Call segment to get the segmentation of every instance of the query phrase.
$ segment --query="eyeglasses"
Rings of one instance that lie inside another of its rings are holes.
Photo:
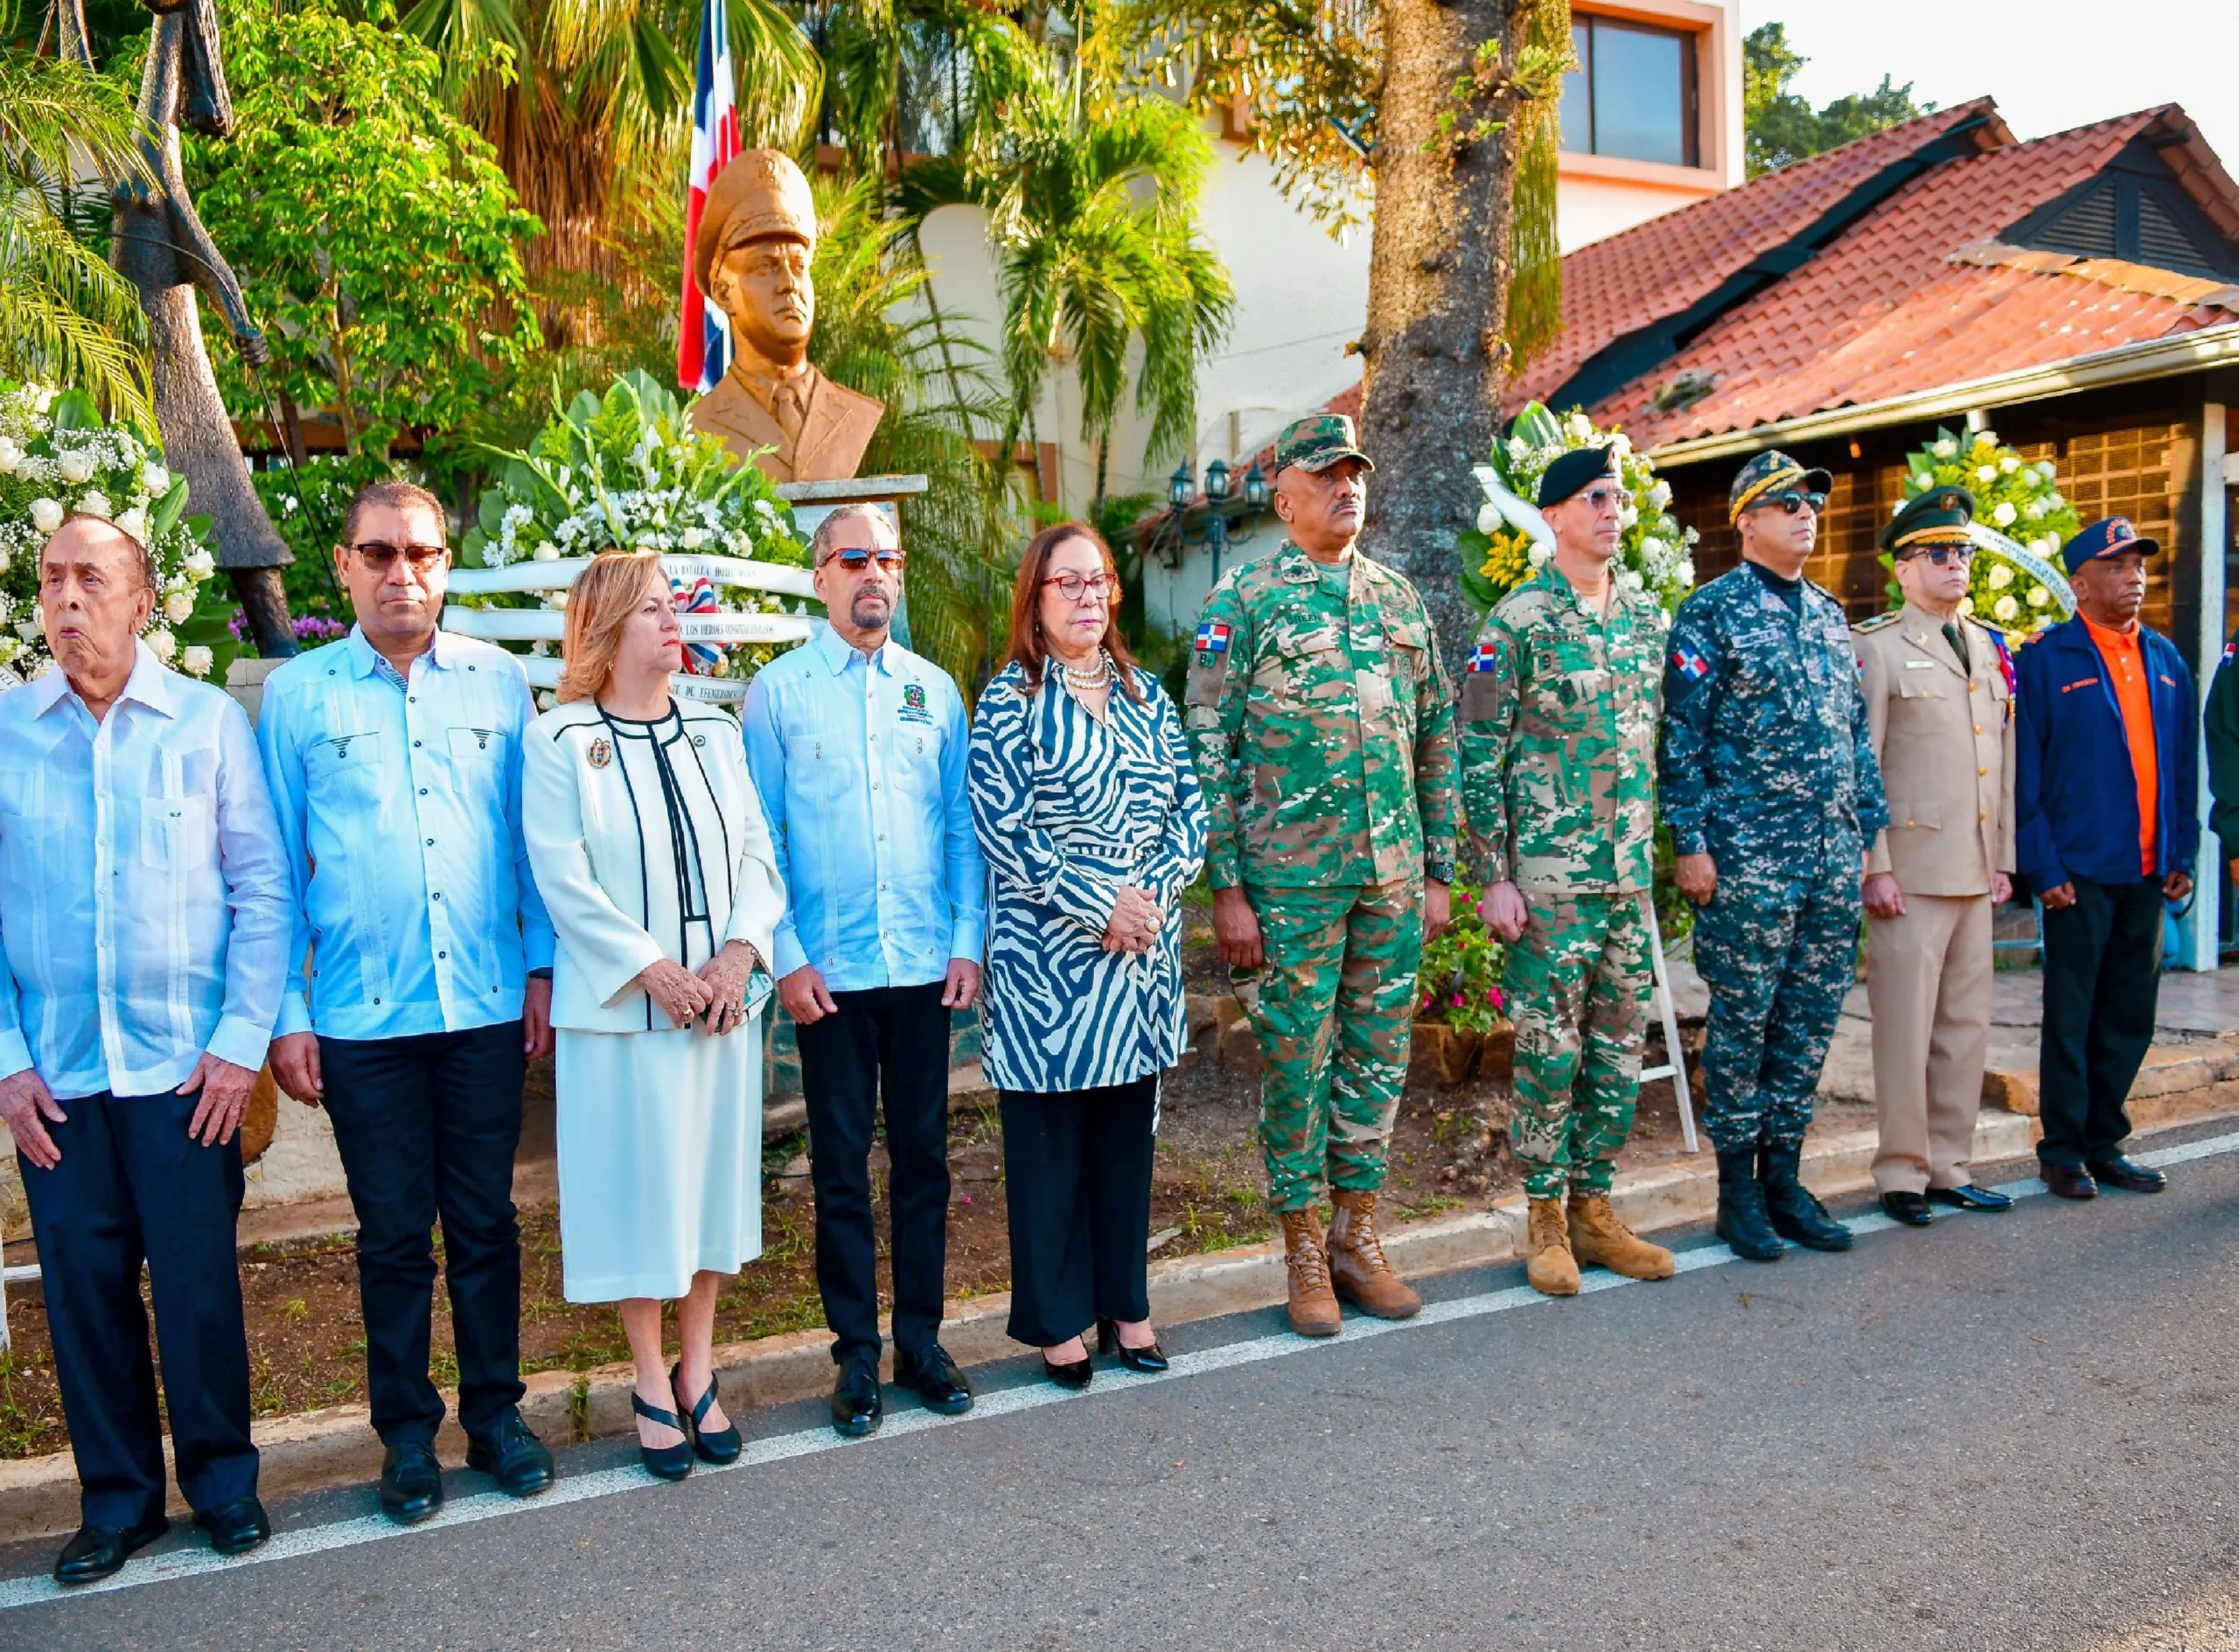
[[[1631,502],[1631,494],[1622,487],[1608,486],[1598,486],[1587,489],[1582,496],[1591,509],[1596,512],[1612,509],[1621,511]]]
[[[1043,580],[1043,587],[1056,586],[1065,600],[1078,603],[1086,599],[1103,600],[1111,593],[1113,582],[1108,575],[1102,573],[1085,576],[1071,571]]]
[[[900,571],[905,563],[905,553],[897,547],[845,547],[834,552],[826,561],[836,563],[847,573],[861,573],[869,567],[875,559],[882,570]]]
[[[429,572],[443,562],[449,554],[448,547],[442,545],[414,544],[400,547],[380,541],[366,541],[347,547],[372,571],[385,575],[394,567],[399,556],[403,556],[413,574]]]
[[[1779,508],[1783,513],[1791,517],[1808,508],[1816,515],[1824,511],[1827,497],[1824,493],[1814,492],[1788,492],[1761,501],[1757,508]]]
[[[1940,568],[1955,562],[1961,567],[1970,566],[1976,552],[1972,546],[1942,546],[1909,552],[1903,560],[1926,559]]]

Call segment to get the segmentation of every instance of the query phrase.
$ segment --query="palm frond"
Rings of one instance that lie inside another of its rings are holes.
[[[0,312],[8,317],[0,332],[0,376],[57,384],[87,391],[114,416],[150,433],[156,429],[145,357],[146,321],[136,289],[89,248],[71,236],[57,219],[20,196],[0,209]]]

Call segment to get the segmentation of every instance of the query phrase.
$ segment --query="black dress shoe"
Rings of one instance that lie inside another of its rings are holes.
[[[875,1363],[853,1359],[840,1367],[830,1400],[830,1413],[834,1429],[845,1439],[861,1439],[876,1432],[882,1419],[882,1398]]]
[[[470,1441],[465,1464],[470,1469],[491,1474],[500,1490],[513,1497],[532,1497],[551,1488],[556,1474],[553,1455],[513,1408],[508,1410],[488,1435]]]
[[[445,1498],[440,1465],[430,1445],[419,1441],[405,1441],[390,1444],[386,1450],[379,1488],[382,1513],[401,1526],[415,1524],[429,1519],[440,1510]]]
[[[1098,1353],[1104,1355],[1116,1354],[1122,1365],[1129,1370],[1146,1374],[1162,1374],[1169,1369],[1169,1362],[1156,1340],[1140,1347],[1130,1347],[1120,1339],[1116,1325],[1111,1319],[1099,1317],[1098,1328]]]
[[[683,1481],[692,1471],[694,1457],[689,1432],[682,1418],[674,1412],[648,1405],[633,1388],[631,1394],[633,1415],[673,1430],[685,1437],[674,1445],[659,1446],[646,1445],[639,1435],[641,1465],[657,1478],[672,1482]]]
[[[237,1500],[215,1511],[197,1511],[193,1516],[194,1523],[210,1534],[213,1551],[221,1556],[236,1556],[252,1551],[270,1538],[270,1523],[259,1500],[252,1495]]]
[[[58,1583],[69,1586],[94,1582],[115,1574],[132,1554],[167,1531],[169,1520],[160,1514],[146,1523],[129,1528],[81,1526],[63,1548],[55,1563],[52,1574]]]
[[[2012,1196],[1970,1183],[1953,1188],[1929,1188],[1926,1196],[1932,1202],[1958,1209],[1990,1212],[2004,1211],[2012,1209],[2013,1202]]]
[[[1920,1227],[1929,1225],[1935,1219],[1928,1196],[1921,1193],[1908,1190],[1885,1191],[1879,1196],[1881,1208],[1892,1219],[1904,1224]]]
[[[1061,1363],[1051,1362],[1045,1354],[1043,1357],[1043,1370],[1046,1377],[1058,1386],[1071,1390],[1085,1390],[1093,1378],[1093,1363],[1085,1355],[1079,1361]]]
[[[2159,1193],[2167,1186],[2164,1173],[2141,1166],[2122,1155],[2118,1155],[2091,1162],[2088,1169],[2101,1183],[2139,1194]]]
[[[743,1439],[735,1425],[728,1423],[722,1430],[709,1431],[704,1425],[706,1416],[718,1404],[717,1382],[712,1375],[707,1389],[695,1402],[687,1405],[680,1390],[680,1361],[670,1372],[671,1392],[676,1397],[679,1412],[687,1419],[688,1433],[695,1455],[713,1466],[726,1467],[736,1461],[743,1452]]]
[[[927,1409],[945,1416],[960,1415],[971,1411],[974,1398],[966,1378],[945,1350],[937,1343],[915,1353],[896,1352],[895,1382],[916,1393]]]
[[[2097,1196],[2098,1188],[2092,1176],[2080,1166],[2040,1162],[2040,1176],[2050,1192],[2060,1197],[2075,1200],[2087,1200]]]

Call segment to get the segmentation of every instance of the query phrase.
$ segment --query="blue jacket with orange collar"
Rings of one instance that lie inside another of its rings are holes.
[[[2019,870],[2039,894],[2079,876],[2101,883],[2135,883],[2141,876],[2138,809],[2127,736],[2112,682],[2083,620],[2077,617],[2038,634],[2016,652],[2018,718],[2015,791],[2016,849]],[[2189,671],[2170,640],[2141,625],[2141,641],[2152,709],[2159,777],[2158,875],[2193,871],[2199,840],[2197,703]]]

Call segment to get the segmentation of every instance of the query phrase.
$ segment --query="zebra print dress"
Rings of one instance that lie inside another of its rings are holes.
[[[1043,1093],[1117,1085],[1162,1071],[1176,1063],[1188,1038],[1181,957],[1180,895],[1203,866],[1208,818],[1176,711],[1153,676],[1137,669],[1140,705],[1114,684],[1102,724],[1050,675],[1038,692],[1026,694],[1018,666],[998,673],[980,699],[972,729],[967,774],[977,834],[989,871],[988,930],[981,1007],[985,1072],[999,1088]],[[1144,954],[1106,953],[1099,945],[1117,888],[1129,882],[1150,894],[1167,915],[1160,940]]]

